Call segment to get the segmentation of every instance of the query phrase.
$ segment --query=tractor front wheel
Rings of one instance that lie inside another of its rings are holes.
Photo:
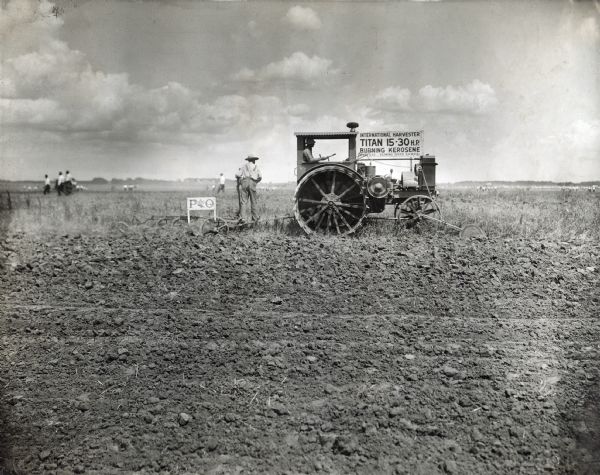
[[[430,197],[426,195],[416,195],[408,198],[403,202],[396,205],[395,212],[395,216],[399,223],[408,227],[412,227],[422,222],[427,222],[436,225],[442,222],[441,217],[441,211],[439,205]]]

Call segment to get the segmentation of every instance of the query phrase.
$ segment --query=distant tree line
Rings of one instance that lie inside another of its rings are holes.
[[[452,185],[465,186],[467,185],[472,186],[483,185],[502,186],[506,185],[513,186],[517,185],[518,186],[591,186],[593,185],[600,186],[600,181],[572,182],[535,181],[528,180],[516,181],[493,181],[489,180],[487,181],[464,181],[449,183]]]
[[[152,179],[144,178],[143,177],[127,178],[112,178],[109,180],[105,178],[101,177],[95,177],[88,182],[91,184],[115,184],[134,183],[138,184],[145,183],[150,183],[179,182],[183,180]],[[189,181],[198,182],[211,181],[211,179],[203,178],[205,179],[197,178],[188,178],[182,181],[191,182]]]

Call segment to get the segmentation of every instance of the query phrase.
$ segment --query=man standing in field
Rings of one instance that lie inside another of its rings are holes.
[[[223,173],[221,173],[219,177],[219,186],[216,192],[216,194],[219,194],[221,192],[225,193],[225,182],[226,180]]]
[[[236,188],[238,200],[238,210],[236,214],[236,215],[239,219],[241,216],[242,210],[241,189],[241,172],[242,168],[240,167],[235,175],[236,181]]]
[[[70,170],[67,170],[65,175],[65,179],[63,187],[63,192],[67,195],[71,194],[73,190],[73,182],[72,177],[69,171]]]
[[[257,203],[257,195],[256,186],[262,179],[261,172],[255,162],[260,158],[258,157],[250,155],[245,159],[247,163],[243,165],[235,177],[240,179],[241,203],[240,216],[243,221],[247,213],[247,203],[250,202],[251,216],[253,222],[258,222]]]
[[[43,194],[45,195],[50,193],[51,189],[50,180],[47,174],[45,174],[44,187]]]
[[[58,177],[56,181],[56,186],[57,192],[59,196],[63,193],[64,185],[64,177],[62,173],[62,171],[59,171]]]

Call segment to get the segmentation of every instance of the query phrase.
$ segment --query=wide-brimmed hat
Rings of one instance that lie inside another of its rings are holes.
[[[259,160],[259,157],[251,155],[250,155],[244,159],[247,161],[252,161]]]

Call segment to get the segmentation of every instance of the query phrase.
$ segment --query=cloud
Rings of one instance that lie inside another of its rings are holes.
[[[587,17],[582,21],[577,30],[578,35],[585,41],[594,42],[598,41],[600,37],[600,30],[599,26],[595,17]]]
[[[509,174],[512,179],[530,179],[534,177],[539,180],[568,181],[578,181],[597,180],[600,174],[600,121],[592,116],[573,120],[563,120],[559,118],[551,124],[551,129],[540,128],[538,121],[526,122],[519,122],[519,126],[509,131],[496,141],[488,150],[487,155],[493,159],[493,166],[488,167],[494,176],[501,177]]]
[[[297,117],[303,116],[307,115],[310,111],[310,107],[306,104],[300,103],[302,104],[297,104],[291,105],[286,108],[286,111],[289,115]]]
[[[0,35],[3,42],[0,64],[0,115],[3,127],[24,128],[75,135],[80,138],[113,138],[130,141],[197,141],[202,134],[224,134],[239,126],[243,126],[245,130],[255,130],[258,125],[268,127],[269,117],[283,116],[285,108],[278,99],[270,96],[250,96],[228,95],[205,101],[199,93],[173,81],[161,87],[149,89],[131,82],[127,74],[107,73],[94,69],[83,53],[72,49],[57,37],[63,21],[52,14],[52,3],[20,0],[9,2],[0,12]],[[258,73],[261,78],[297,78],[310,81],[327,72],[330,62],[301,55],[293,55],[280,63],[273,63]],[[247,70],[242,75],[254,76],[254,72]],[[27,48],[21,46],[26,38]]]
[[[289,9],[284,19],[289,24],[294,28],[298,30],[318,30],[322,27],[322,23],[317,14],[314,10],[308,7],[303,7],[298,5]]]
[[[494,89],[489,85],[476,79],[465,86],[457,86],[435,87],[428,85],[421,88],[415,97],[409,89],[398,86],[393,86],[383,89],[371,97],[368,102],[371,115],[376,115],[382,112],[392,113],[403,112],[429,112],[465,114],[483,114],[491,111],[498,103]]]
[[[232,76],[232,79],[239,81],[255,81],[257,80],[257,76],[256,72],[248,68],[242,68],[241,70],[236,73]]]
[[[225,132],[242,124],[250,125],[252,116],[252,110],[257,100],[252,98],[248,99],[242,96],[236,95],[218,97],[214,102],[200,105],[196,111],[190,125],[190,131],[209,131],[214,133]]]
[[[3,58],[37,50],[42,50],[47,46],[52,47],[57,40],[54,36],[64,24],[62,18],[53,14],[53,4],[45,0],[37,2],[30,0],[12,0],[6,4],[2,2],[0,8],[0,42],[2,46]]]
[[[0,108],[3,125],[14,124],[19,125],[23,124],[36,125],[43,125],[56,127],[64,122],[68,117],[68,113],[55,101],[48,99],[26,99],[20,100],[0,98]]]
[[[254,20],[250,20],[247,25],[248,31],[251,37],[256,38],[254,39],[261,37],[263,33],[259,30],[257,22]]]
[[[153,176],[177,177],[183,168],[198,176],[225,170],[252,151],[273,162],[275,173],[272,178],[293,179],[294,154],[282,160],[294,146],[290,123],[308,115],[311,109],[305,104],[286,105],[277,97],[265,94],[246,95],[234,94],[209,97],[176,81],[152,88],[133,82],[127,73],[107,73],[93,66],[85,54],[72,48],[61,39],[62,18],[52,15],[52,3],[35,0],[0,3],[0,112],[3,146],[2,177],[20,178],[38,165],[64,168],[65,163],[78,170],[93,169],[95,174],[140,174],[142,169]],[[248,69],[240,73],[243,78],[266,81],[280,79],[316,84],[333,74],[330,61],[298,53],[256,71]],[[249,23],[248,28],[259,33],[256,23]],[[23,149],[29,152],[23,159]]]
[[[377,109],[391,111],[407,111],[411,110],[410,102],[411,98],[411,92],[409,89],[398,87],[389,87],[384,89],[374,96],[373,104]]]
[[[457,86],[435,87],[428,85],[419,90],[420,108],[425,111],[482,114],[488,112],[494,108],[498,102],[494,89],[489,85],[476,79],[465,86]]]
[[[549,153],[554,153],[558,150],[574,157],[583,156],[588,156],[588,158],[597,160],[600,156],[600,120],[591,120],[577,119],[562,130],[558,131],[554,134],[549,135],[540,140],[541,144],[545,147]]]
[[[257,70],[245,68],[233,75],[233,79],[239,81],[249,81],[253,82],[266,81],[275,81],[280,80],[303,83],[307,85],[315,86],[319,84],[328,83],[335,79],[339,73],[339,70],[333,69],[331,60],[314,55],[310,57],[303,52],[294,52],[293,54],[277,62],[273,62]]]

